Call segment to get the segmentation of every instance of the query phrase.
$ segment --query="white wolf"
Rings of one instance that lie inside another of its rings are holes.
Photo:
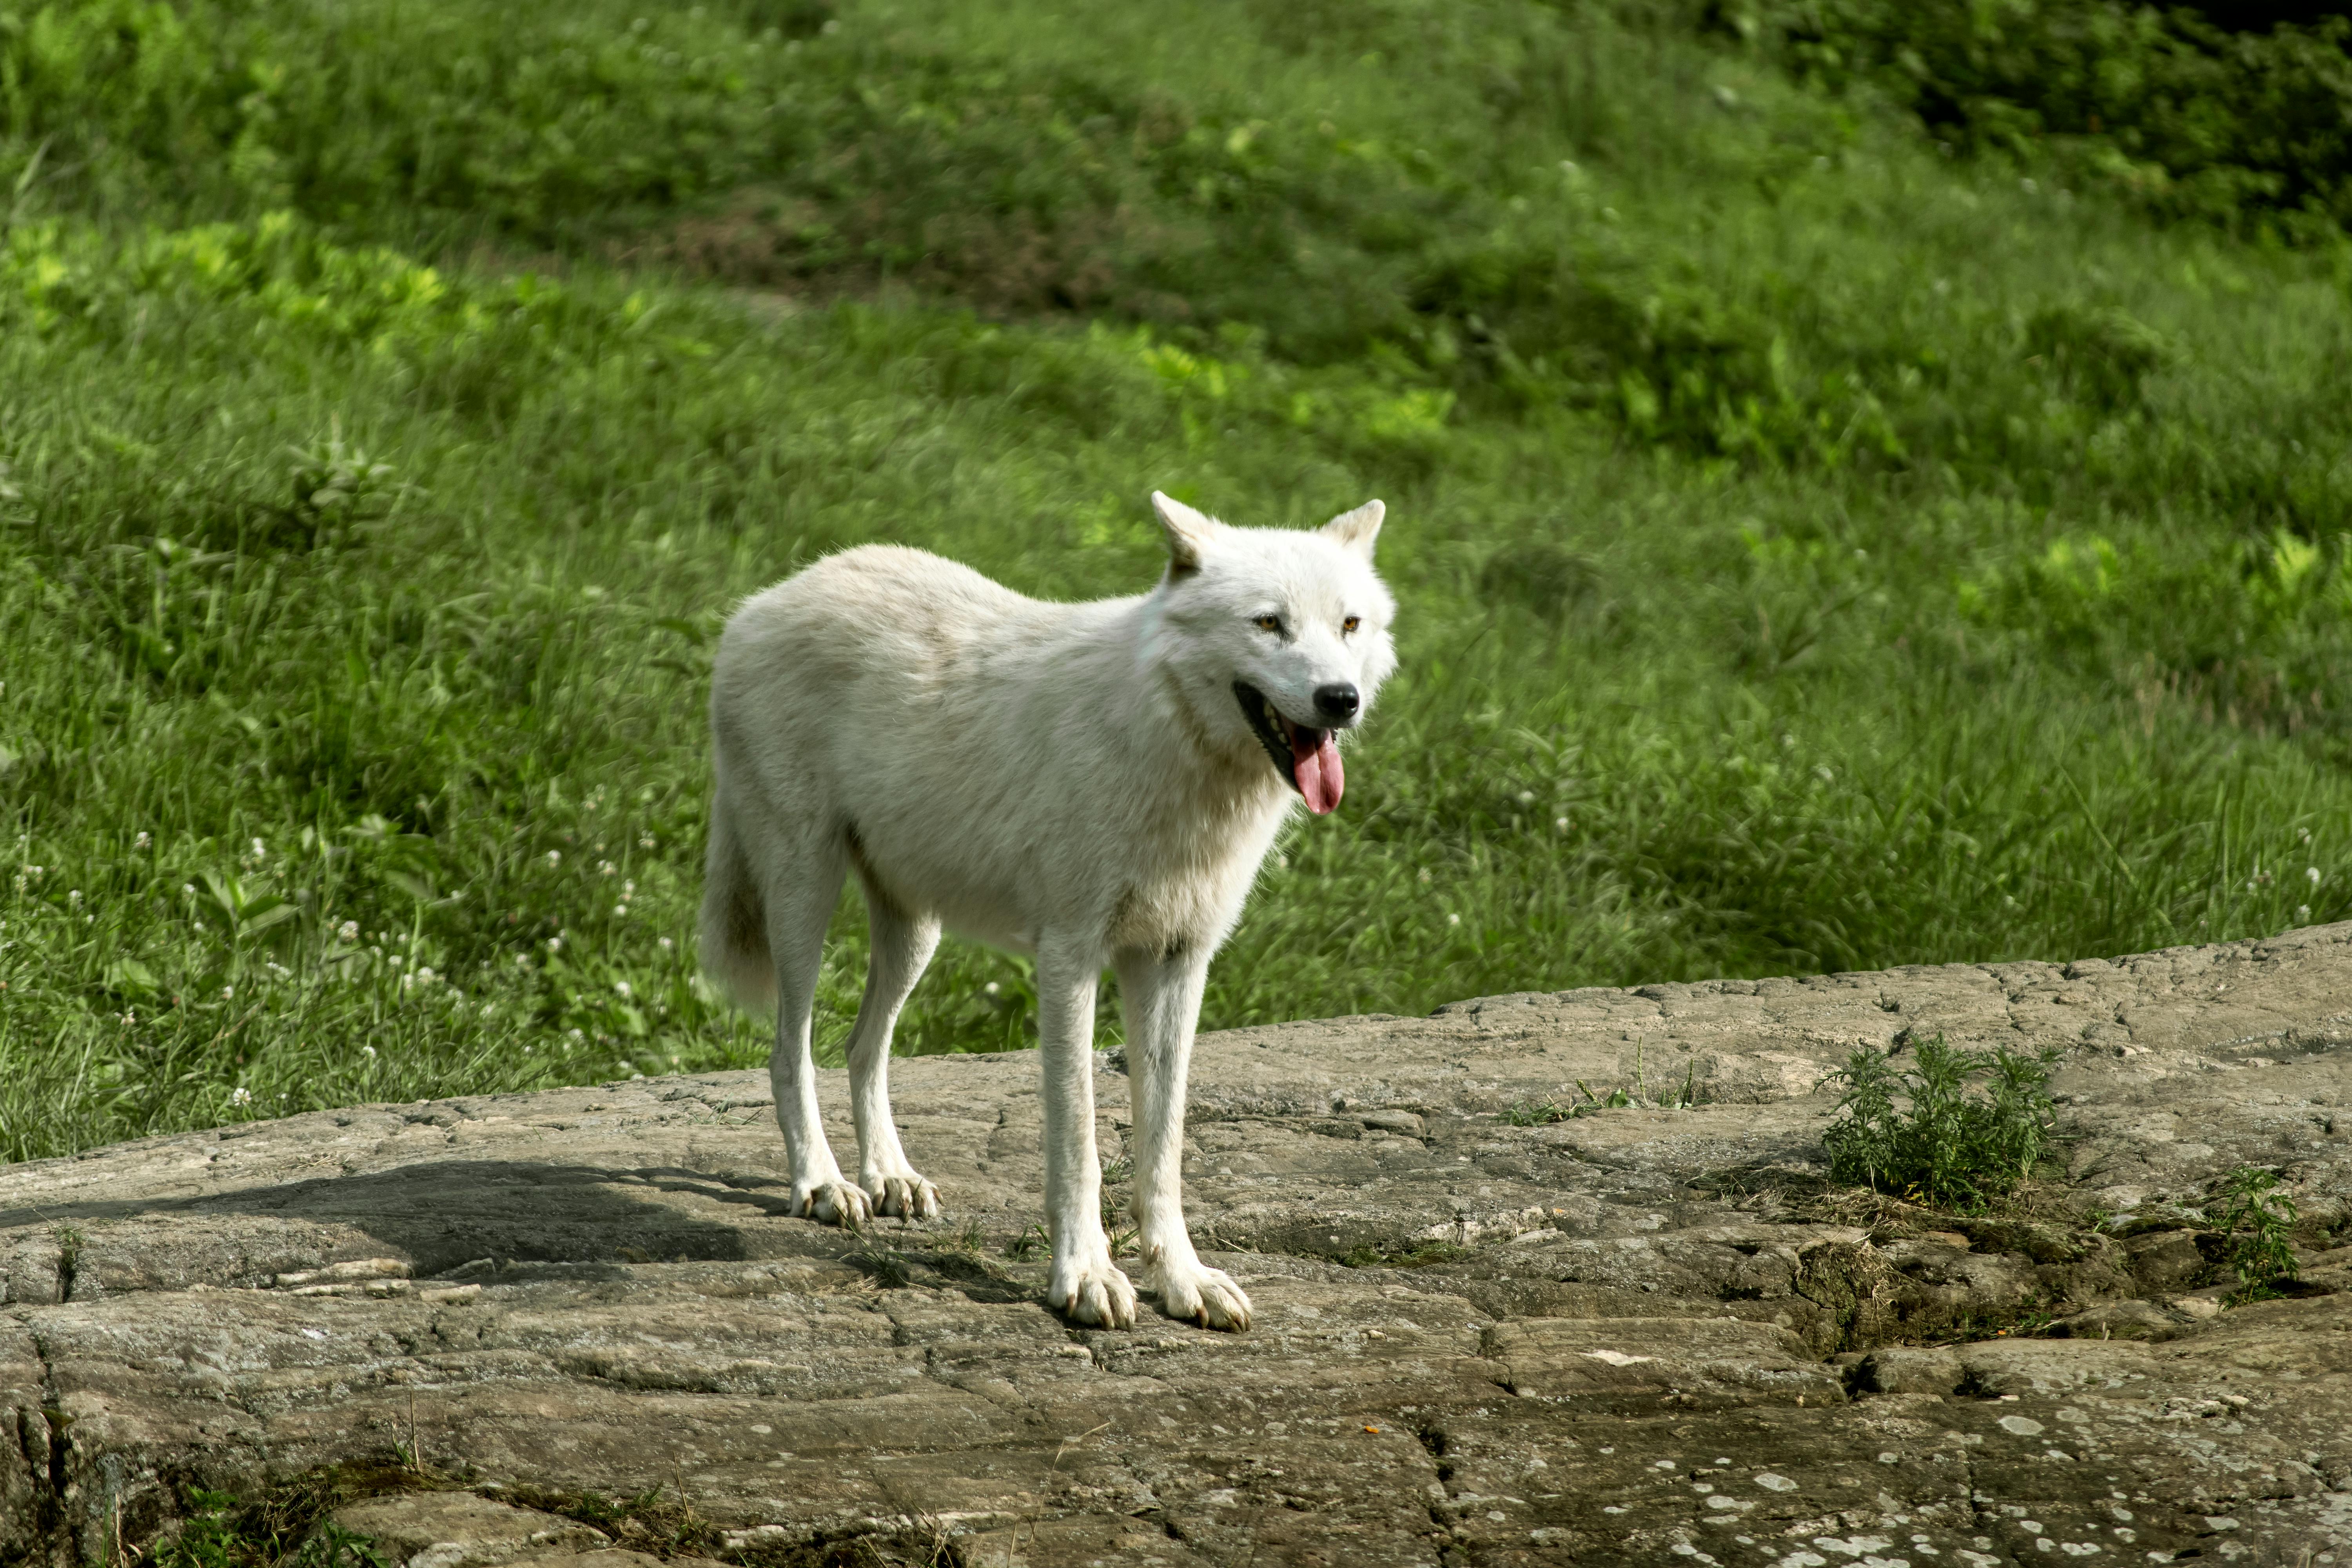
[[[716,776],[701,919],[702,962],[748,1005],[775,1005],[778,1026],[771,1069],[797,1212],[853,1223],[877,1212],[925,1219],[938,1213],[938,1191],[907,1162],[887,1106],[887,1064],[895,1021],[943,929],[1035,958],[1042,1049],[1052,1302],[1080,1321],[1124,1328],[1135,1321],[1135,1289],[1112,1259],[1100,1221],[1090,1056],[1097,976],[1111,965],[1124,1001],[1134,1117],[1135,1215],[1149,1281],[1168,1314],[1232,1330],[1248,1326],[1250,1302],[1226,1273],[1202,1266],[1189,1237],[1179,1190],[1188,1064],[1208,961],[1231,930],[1291,800],[1324,814],[1339,805],[1344,782],[1335,736],[1358,723],[1395,661],[1389,630],[1395,605],[1370,564],[1384,505],[1375,500],[1309,531],[1234,529],[1155,492],[1170,563],[1156,589],[1140,596],[1076,604],[1035,602],[944,559],[905,547],[862,546],[828,558],[748,600],[728,623],[716,657],[711,703]],[[809,1043],[812,1004],[827,922],[847,870],[858,874],[872,921],[869,977],[847,1047],[860,1180],[845,1182],[821,1128]]]

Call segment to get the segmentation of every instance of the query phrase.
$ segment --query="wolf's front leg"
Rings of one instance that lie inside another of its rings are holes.
[[[1190,1239],[1181,1203],[1181,1161],[1189,1063],[1209,954],[1187,951],[1163,961],[1156,955],[1129,951],[1115,958],[1127,1022],[1129,1087],[1134,1114],[1135,1207],[1149,1281],[1168,1314],[1222,1330],[1244,1330],[1250,1323],[1251,1303],[1229,1275],[1202,1264]]]
[[[1114,1328],[1132,1327],[1136,1314],[1134,1285],[1113,1261],[1099,1217],[1100,1176],[1094,1130],[1092,1034],[1099,952],[1089,943],[1055,942],[1050,935],[1039,942],[1037,964],[1045,1122],[1045,1194],[1054,1258],[1047,1295],[1054,1306],[1081,1322]]]

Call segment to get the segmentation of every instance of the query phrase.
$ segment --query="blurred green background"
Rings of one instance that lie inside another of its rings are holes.
[[[0,1159],[291,1109],[762,1061],[765,1026],[717,1005],[693,978],[709,640],[733,601],[825,551],[872,539],[922,544],[1050,597],[1139,592],[1159,569],[1144,495],[1157,486],[1238,522],[1303,526],[1378,494],[1402,656],[1331,819],[1295,823],[1211,980],[1204,1026],[1430,1005],[1482,992],[2107,952],[2270,933],[2351,913],[2352,610],[2352,23],[2242,31],[2104,2],[1329,0],[1150,6],[448,0],[0,0]],[[1032,1037],[1024,964],[950,942],[901,1026],[915,1051],[1003,1049]],[[837,1049],[863,978],[861,917],[844,905],[817,1026]]]

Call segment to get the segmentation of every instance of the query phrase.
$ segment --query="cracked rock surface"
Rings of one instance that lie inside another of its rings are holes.
[[[2205,1560],[2352,1564],[2352,924],[2253,942],[2064,965],[2022,963],[1490,997],[1417,1018],[1342,1018],[1203,1037],[1195,1063],[1186,1190],[1203,1254],[1251,1290],[1257,1326],[1224,1336],[1151,1315],[1126,1333],[1074,1329],[1040,1303],[1045,1262],[1016,1248],[1042,1205],[1034,1055],[903,1060],[892,1073],[907,1152],[947,1194],[941,1220],[852,1236],[793,1215],[764,1073],[739,1072],[302,1115],[131,1143],[0,1173],[0,1563],[110,1563],[170,1526],[190,1484],[242,1493],[407,1445],[467,1490],[356,1501],[341,1517],[407,1568],[649,1563],[576,1521],[512,1507],[499,1495],[682,1493],[744,1562],[814,1561],[851,1537],[940,1539],[962,1563],[1965,1563]],[[2016,1206],[1979,1218],[1931,1214],[1829,1187],[1820,1141],[1835,1100],[1815,1086],[1858,1043],[1891,1049],[1940,1034],[1956,1045],[2058,1046],[2061,1160]],[[2205,1210],[2222,1173],[2273,1167],[2300,1205],[2304,1283],[2284,1299],[2230,1307]],[[1515,1125],[1513,1107],[1582,1099],[1575,1085],[1702,1101]],[[1116,1200],[1127,1111],[1122,1063],[1098,1058],[1099,1129]],[[841,1084],[826,1083],[835,1147],[854,1148]]]

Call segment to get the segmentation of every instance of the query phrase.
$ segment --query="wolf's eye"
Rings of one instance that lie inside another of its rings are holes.
[[[1342,626],[1343,633],[1351,634],[1359,628],[1360,624],[1360,616],[1349,616],[1343,619]]]
[[[1255,625],[1260,629],[1271,632],[1281,631],[1282,624],[1280,617],[1275,615],[1262,615],[1255,618]]]

